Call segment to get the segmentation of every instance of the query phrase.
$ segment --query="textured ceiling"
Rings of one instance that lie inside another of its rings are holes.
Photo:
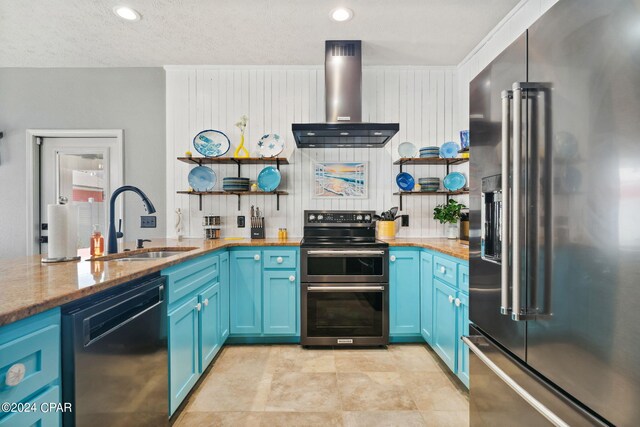
[[[0,67],[79,67],[188,65],[205,64],[302,64],[323,64],[324,39],[363,39],[364,63],[370,65],[455,65],[515,6],[517,0],[147,0],[0,0]],[[142,14],[140,22],[125,22],[112,13],[113,6],[121,4],[131,6]],[[347,6],[354,10],[354,19],[344,24],[329,20],[329,13],[335,6]]]

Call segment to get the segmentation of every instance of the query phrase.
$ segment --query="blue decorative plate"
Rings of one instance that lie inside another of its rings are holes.
[[[201,154],[207,157],[219,157],[227,153],[230,147],[230,139],[223,133],[216,130],[204,130],[196,135],[193,140],[193,144],[196,150]]]
[[[399,188],[403,191],[412,191],[415,185],[415,182],[413,176],[406,172],[400,172],[396,177],[396,182]]]
[[[442,145],[439,152],[440,153],[440,157],[445,158],[454,158],[457,156],[459,149],[460,151],[460,147],[457,143],[450,141],[452,142],[447,142]]]
[[[216,175],[214,171],[208,167],[202,166],[197,166],[191,170],[188,176],[188,182],[190,186],[193,190],[198,192],[211,190],[215,186],[216,180]]]
[[[265,134],[258,142],[258,146],[257,151],[260,157],[275,157],[279,154],[284,150],[284,139],[277,134]]]
[[[447,190],[452,191],[456,191],[461,189],[465,187],[466,182],[466,178],[462,173],[458,172],[451,172],[445,177],[443,181],[443,185]]]
[[[279,185],[281,181],[281,174],[279,170],[272,166],[267,166],[260,172],[257,178],[257,184],[260,189],[267,192],[275,191]]]

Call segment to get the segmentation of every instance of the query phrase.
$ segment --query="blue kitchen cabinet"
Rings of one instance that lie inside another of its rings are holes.
[[[426,251],[422,251],[420,254],[420,281],[421,313],[420,317],[421,333],[422,336],[427,343],[432,344],[433,314],[433,253]]]
[[[230,279],[230,272],[229,253],[226,251],[219,255],[219,272],[220,294],[220,334],[221,344],[224,344],[230,333],[229,303]]]
[[[438,279],[434,279],[433,295],[433,328],[432,347],[448,367],[454,372],[456,371],[457,343],[457,312],[455,304],[456,290]]]
[[[198,296],[199,310],[199,356],[199,372],[203,372],[211,362],[221,347],[220,326],[220,307],[221,303],[220,296],[220,284],[216,283],[203,291]]]
[[[299,279],[296,270],[268,270],[263,273],[264,307],[263,305],[264,325],[264,329],[263,333],[266,335],[295,335],[299,334]]]
[[[169,332],[168,337],[169,359],[170,415],[176,410],[196,382],[200,374],[199,359],[199,331],[198,298],[194,296],[186,301],[168,314]]]
[[[40,412],[40,405],[46,403],[60,403],[61,341],[61,317],[59,307],[15,322],[0,328],[0,402],[19,403],[35,405],[38,410],[34,412],[20,412],[8,413],[0,410],[0,426],[32,425],[53,426],[61,425],[61,412]]]
[[[261,251],[253,249],[231,251],[230,266],[231,283],[230,288],[230,334],[251,335],[260,335],[262,331],[262,276]]]
[[[396,336],[419,335],[421,331],[420,318],[420,250],[391,249],[390,254],[389,285],[389,308],[390,336]]]
[[[467,387],[469,387],[469,348],[461,342],[461,337],[469,335],[469,303],[468,296],[462,292],[458,292],[458,295],[455,301],[455,303],[457,314],[457,332],[456,334],[458,350],[457,357],[457,374],[460,379]]]

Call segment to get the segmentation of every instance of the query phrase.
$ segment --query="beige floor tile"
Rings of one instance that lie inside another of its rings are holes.
[[[447,375],[441,372],[402,372],[400,375],[408,391],[420,411],[458,411],[468,413],[468,399],[466,395],[454,385]]]
[[[340,402],[338,398],[336,378],[336,373],[315,373],[285,372],[283,373],[275,373],[271,382],[271,386],[266,405],[266,411],[285,412],[304,412],[312,409],[317,412],[340,411]]]
[[[185,412],[176,422],[173,427],[237,427],[255,427],[260,426],[260,420],[262,413],[258,412]]]
[[[334,351],[330,349],[321,349],[317,350],[313,349],[304,349],[299,346],[281,346],[274,349],[272,355],[274,372],[305,372],[332,373],[336,372]]]
[[[427,426],[440,427],[469,427],[469,415],[468,411],[423,411],[422,414],[424,420]]]
[[[395,363],[396,368],[401,371],[418,372],[426,371],[427,372],[441,372],[442,370],[437,361],[436,356],[433,352],[428,350],[425,345],[398,345],[389,347],[389,351]]]
[[[376,372],[342,373],[337,374],[339,392],[343,410],[348,411],[402,410],[416,410],[417,408],[406,389],[398,373],[392,372]]]
[[[210,372],[189,402],[184,411],[191,412],[247,411],[264,411],[271,381],[271,374],[256,376],[252,373]]]
[[[260,420],[260,425],[267,427],[278,427],[293,426],[297,427],[310,426],[325,426],[329,427],[336,426],[343,426],[341,412],[265,412],[259,414]]]
[[[348,350],[335,350],[335,363],[337,372],[396,372],[396,367],[395,360],[389,351],[385,350],[377,350],[373,351],[369,350],[356,351]]]
[[[419,411],[360,411],[356,412],[343,412],[344,427],[370,427],[374,426],[385,427],[417,427],[426,425],[424,420]]]
[[[271,346],[250,346],[227,346],[223,348],[223,352],[214,363],[214,365],[211,371],[219,373],[225,372],[230,373],[251,373],[258,375],[272,372],[272,350]]]

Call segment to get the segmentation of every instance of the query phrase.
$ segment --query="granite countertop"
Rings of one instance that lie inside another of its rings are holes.
[[[223,240],[184,239],[180,241],[173,239],[155,239],[149,244],[149,248],[169,247],[194,247],[197,248],[168,258],[152,259],[141,261],[88,261],[88,249],[78,251],[82,261],[53,264],[41,264],[41,256],[33,256],[0,260],[0,326],[10,323],[144,276],[154,273],[171,266],[213,251],[229,247],[254,246],[299,246],[301,239],[257,239]],[[440,238],[424,238],[422,239],[396,239],[389,242],[391,246],[411,246],[432,249],[462,259],[468,259],[468,248],[457,241]],[[126,248],[133,248],[134,244],[126,244]]]

